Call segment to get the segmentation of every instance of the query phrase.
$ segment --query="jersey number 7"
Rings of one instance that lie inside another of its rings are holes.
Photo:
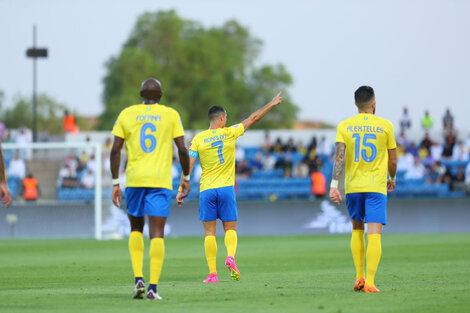
[[[224,157],[223,159],[222,149],[224,144],[223,141],[216,141],[211,144],[211,147],[218,147],[218,157],[219,155],[220,164],[224,164],[225,162]]]

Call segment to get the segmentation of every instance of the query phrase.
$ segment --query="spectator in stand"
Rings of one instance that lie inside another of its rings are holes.
[[[237,178],[244,179],[249,178],[251,175],[251,170],[248,166],[247,160],[242,160],[236,168],[236,170]]]
[[[414,159],[412,155],[409,153],[407,149],[403,149],[403,154],[398,157],[397,164],[397,170],[402,171],[407,171],[407,172],[412,168],[414,163]]]
[[[430,115],[428,110],[426,110],[424,115],[422,118],[421,123],[424,130],[427,131],[431,130],[433,126],[433,117]]]
[[[411,120],[408,114],[408,110],[406,106],[405,108],[404,106],[402,118],[401,116],[400,121],[400,133],[405,133],[411,126]]]
[[[433,144],[433,141],[432,141],[428,132],[426,132],[424,137],[421,142],[420,145],[421,149],[423,147],[427,149],[427,150],[431,150],[430,149]]]
[[[329,142],[327,140],[325,136],[322,136],[320,140],[317,145],[317,154],[322,155],[328,155],[328,157],[331,153],[331,146]]]
[[[264,143],[261,149],[262,149],[263,152],[266,153],[270,151],[272,151],[272,145],[269,132],[267,131],[266,130],[264,137]]]
[[[448,160],[452,158],[453,151],[456,141],[456,139],[453,132],[451,130],[445,138],[445,141],[442,153],[442,158],[447,159],[449,159]]]
[[[317,140],[315,136],[313,136],[310,143],[307,148],[309,154],[312,150],[316,150],[317,146]]]
[[[418,148],[417,148],[415,143],[413,142],[412,141],[409,145],[408,150],[411,155],[416,158],[417,157],[419,157]]]
[[[304,155],[306,154],[308,150],[305,148],[301,140],[298,140],[297,143],[297,153]]]
[[[401,132],[399,136],[396,141],[398,142],[396,143],[404,148],[408,148],[409,144],[409,142],[404,132]]]
[[[422,164],[420,159],[416,157],[414,159],[413,165],[409,168],[405,174],[404,178],[407,179],[420,179],[424,178],[426,173],[425,168]]]
[[[281,138],[277,138],[275,143],[272,148],[271,152],[275,152],[277,153],[282,152],[284,147],[282,143]]]
[[[8,176],[12,176],[19,177],[22,181],[25,177],[26,171],[26,167],[25,163],[20,157],[20,155],[18,151],[10,162],[7,171]]]
[[[71,163],[66,162],[60,170],[58,179],[57,184],[60,188],[72,188],[77,187],[80,185],[80,181],[76,176],[76,170],[71,168]]]
[[[285,166],[286,168],[285,156],[282,150],[279,153],[278,151],[278,156],[276,162],[274,166],[275,169],[282,169],[284,172]]]
[[[287,143],[284,147],[284,152],[293,153],[297,152],[297,148],[295,144],[293,138],[289,138]]]
[[[324,174],[318,171],[316,171],[311,174],[312,186],[312,194],[316,197],[317,197],[321,198],[325,196],[326,192],[326,180]]]
[[[20,147],[21,158],[25,160],[29,160],[30,158],[30,150],[25,148],[25,146],[32,142],[32,136],[31,132],[27,128],[23,126],[19,130],[15,137],[15,141],[21,148]]]
[[[431,147],[430,151],[433,158],[434,159],[437,161],[441,159],[443,149],[442,145],[436,142],[435,141]]]
[[[299,162],[298,162],[296,166],[294,166],[292,175],[295,177],[301,178],[308,177],[309,173],[309,168],[307,164],[305,159]]]
[[[236,145],[235,156],[235,161],[236,165],[245,160],[245,150],[241,147],[238,145]]]
[[[292,177],[293,170],[293,166],[292,157],[290,153],[287,153],[285,159],[285,164],[283,174],[284,177]]]
[[[443,177],[446,171],[445,167],[438,161],[433,164],[428,170],[426,174],[427,182],[430,184],[441,184],[443,180]]]
[[[446,110],[446,113],[443,118],[443,133],[446,134],[453,131],[454,129],[454,117],[451,115],[450,110],[448,107]]]
[[[454,191],[461,191],[465,190],[465,179],[466,181],[465,174],[465,170],[463,166],[459,166],[456,174],[451,176],[453,177],[452,178],[451,182],[450,189]]]
[[[81,185],[86,189],[90,189],[94,188],[95,182],[95,176],[92,170],[86,170],[84,175],[82,176],[81,181]]]
[[[263,166],[264,170],[269,171],[274,169],[276,163],[276,159],[275,158],[271,152],[267,152],[266,155],[266,157],[263,163]]]
[[[426,154],[423,159],[423,165],[427,168],[431,168],[436,162],[434,158],[432,156],[431,152],[428,150],[426,150]]]
[[[65,133],[76,134],[78,133],[79,129],[76,123],[75,118],[73,114],[70,114],[68,110],[65,110],[64,112],[63,123]]]
[[[452,159],[455,161],[468,161],[469,159],[469,155],[468,150],[467,150],[463,141],[459,140],[457,145],[454,146],[452,154]]]
[[[262,154],[260,151],[255,154],[255,157],[251,164],[251,167],[256,170],[261,170],[263,169],[263,165]]]
[[[38,181],[34,178],[32,174],[28,174],[28,177],[23,180],[22,192],[23,196],[26,201],[36,201],[38,198],[40,194],[40,190],[39,188]]]

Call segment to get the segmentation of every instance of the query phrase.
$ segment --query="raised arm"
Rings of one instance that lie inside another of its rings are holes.
[[[0,194],[2,203],[7,207],[11,206],[12,200],[12,199],[9,191],[7,185],[6,174],[4,162],[3,157],[3,153],[0,145]]]
[[[387,184],[387,191],[392,191],[395,189],[396,183],[397,162],[397,159],[396,148],[392,149],[388,149],[388,166],[389,178]]]
[[[112,200],[115,205],[119,207],[122,200],[122,193],[119,184],[119,171],[121,152],[124,143],[124,139],[114,135],[114,140],[113,145],[111,150],[110,161],[110,168],[112,175],[113,183]]]
[[[281,92],[279,92],[270,102],[260,109],[251,114],[248,118],[243,121],[242,122],[245,131],[251,126],[255,123],[262,119],[272,108],[278,105],[282,102]]]
[[[344,142],[335,142],[335,160],[334,164],[333,169],[332,179],[330,187],[330,196],[331,200],[339,205],[342,200],[341,194],[338,188],[338,183],[344,167],[345,161],[345,150],[346,148]]]

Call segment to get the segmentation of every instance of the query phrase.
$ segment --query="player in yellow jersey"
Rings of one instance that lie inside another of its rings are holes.
[[[238,216],[234,185],[235,179],[235,151],[236,139],[244,134],[249,127],[261,119],[273,108],[282,102],[281,91],[270,102],[240,123],[230,127],[226,128],[227,115],[224,108],[217,106],[211,107],[208,112],[210,123],[209,129],[203,131],[195,136],[190,147],[190,174],[198,157],[202,168],[200,184],[199,217],[203,223],[205,234],[205,252],[210,274],[203,282],[212,283],[218,282],[216,267],[217,244],[215,239],[216,229],[216,222],[218,218],[222,221],[225,232],[225,245],[227,249],[227,257],[225,263],[233,280],[240,280],[240,273],[235,262],[235,255],[237,244],[236,224]],[[177,201],[180,206],[186,194],[179,190]],[[184,183],[183,176],[180,183]],[[185,188],[182,184],[180,190]]]
[[[183,172],[183,178],[181,186],[185,194],[189,193],[189,155],[184,143],[184,132],[179,115],[176,110],[159,104],[162,94],[161,83],[155,79],[149,78],[142,83],[140,94],[143,99],[143,103],[130,106],[121,112],[113,128],[114,141],[111,153],[111,169],[113,180],[113,187],[112,198],[115,205],[119,206],[122,199],[118,180],[120,160],[120,152],[125,142],[128,159],[126,171],[126,199],[128,216],[131,226],[131,233],[129,239],[129,248],[135,280],[133,298],[142,299],[146,290],[142,271],[144,243],[143,239],[144,215],[148,215],[150,242],[150,278],[147,295],[148,300],[160,300],[157,290],[157,286],[161,272],[164,256],[164,226],[170,210],[172,183],[171,177],[173,141],[176,143]]]
[[[335,203],[339,204],[342,198],[338,188],[338,182],[345,163],[345,188],[347,209],[352,220],[351,250],[356,270],[356,279],[354,290],[358,291],[362,290],[367,293],[374,293],[379,292],[374,283],[374,279],[381,255],[381,236],[382,228],[386,223],[387,192],[393,191],[395,187],[397,161],[396,154],[396,145],[392,123],[375,115],[376,104],[374,90],[368,86],[362,86],[355,91],[355,103],[358,109],[358,114],[341,122],[337,128],[335,161],[330,191],[330,197]],[[367,250],[365,252],[364,223],[367,223],[367,235],[368,241]],[[367,272],[363,271],[365,260],[367,264]]]

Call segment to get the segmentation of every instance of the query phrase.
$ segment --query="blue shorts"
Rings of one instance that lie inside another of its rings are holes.
[[[168,217],[170,211],[171,199],[171,190],[164,188],[131,187],[127,187],[125,191],[127,206],[127,213],[136,217],[142,217],[145,215],[151,216]]]
[[[238,213],[235,194],[235,189],[233,185],[225,187],[210,189],[201,192],[199,202],[199,217],[201,221],[212,221],[218,218],[223,221],[237,221]]]
[[[346,202],[348,211],[351,219],[359,222],[372,223],[380,223],[386,226],[386,219],[387,197],[386,195],[379,193],[369,192],[371,193],[351,193],[346,195]]]

